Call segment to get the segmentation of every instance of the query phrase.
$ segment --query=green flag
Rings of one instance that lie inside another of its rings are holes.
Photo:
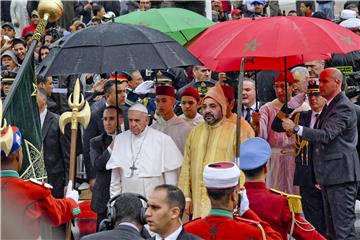
[[[36,100],[36,83],[34,71],[34,51],[36,47],[37,41],[33,41],[19,70],[15,80],[8,95],[5,100],[4,105],[4,111],[3,115],[9,124],[16,126],[20,129],[23,137],[22,150],[23,148],[23,163],[22,168],[19,173],[23,179],[35,178],[39,180],[44,180],[46,177],[46,172],[41,150],[42,146],[42,142],[39,111]]]

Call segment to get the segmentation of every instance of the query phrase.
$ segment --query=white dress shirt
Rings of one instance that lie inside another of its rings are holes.
[[[180,227],[175,231],[168,236],[164,238],[163,238],[157,234],[156,233],[155,240],[176,240],[181,232],[182,231],[182,227],[180,224]]]
[[[47,106],[45,106],[45,110],[44,111],[40,113],[41,128],[42,129],[46,115],[48,110],[47,111]]]

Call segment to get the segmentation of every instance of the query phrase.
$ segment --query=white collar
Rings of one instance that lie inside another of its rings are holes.
[[[256,100],[255,103],[249,108],[254,111],[256,108]],[[244,111],[248,108],[244,105],[243,105],[244,109],[243,108]]]
[[[328,108],[329,105],[332,101],[337,95],[335,96],[329,100],[326,100],[326,104]]]
[[[316,114],[320,115],[322,111],[316,112],[312,110],[312,116],[315,116]]]
[[[180,227],[175,231],[166,237],[164,238],[163,239],[160,235],[156,234],[155,239],[156,240],[176,240],[180,234],[182,230],[182,226],[180,224]]]
[[[162,118],[166,124],[167,123],[168,123],[177,119],[177,115],[174,113],[173,117],[168,120],[164,120],[166,119]]]
[[[123,223],[118,224],[118,226],[128,226],[133,228],[137,230],[136,231],[140,232],[139,231],[139,230],[136,226],[135,224],[127,222],[123,222]]]

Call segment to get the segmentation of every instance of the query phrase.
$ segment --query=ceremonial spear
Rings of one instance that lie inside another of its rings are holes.
[[[73,93],[71,93],[68,99],[68,103],[72,111],[70,112],[64,112],[60,117],[59,124],[61,132],[64,133],[64,129],[67,124],[71,122],[71,139],[70,156],[69,179],[74,185],[75,181],[75,167],[77,139],[78,123],[80,123],[86,128],[89,123],[91,114],[90,107],[88,103],[84,98],[80,91],[80,84],[79,79],[77,79],[74,88]],[[71,226],[69,222],[66,231],[66,239],[69,240],[71,239]]]

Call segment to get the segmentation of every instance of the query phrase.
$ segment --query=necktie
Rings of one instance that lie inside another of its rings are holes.
[[[317,119],[314,125],[314,128],[317,129],[319,128],[320,119],[324,116],[325,113],[327,108],[327,104],[325,104],[322,110],[320,116],[319,114],[315,114],[318,115],[317,118]]]
[[[251,119],[251,108],[246,108],[246,111],[245,120],[250,123]]]
[[[315,122],[313,126],[311,127],[314,129],[317,127],[319,116],[321,114],[317,113],[315,115]]]

